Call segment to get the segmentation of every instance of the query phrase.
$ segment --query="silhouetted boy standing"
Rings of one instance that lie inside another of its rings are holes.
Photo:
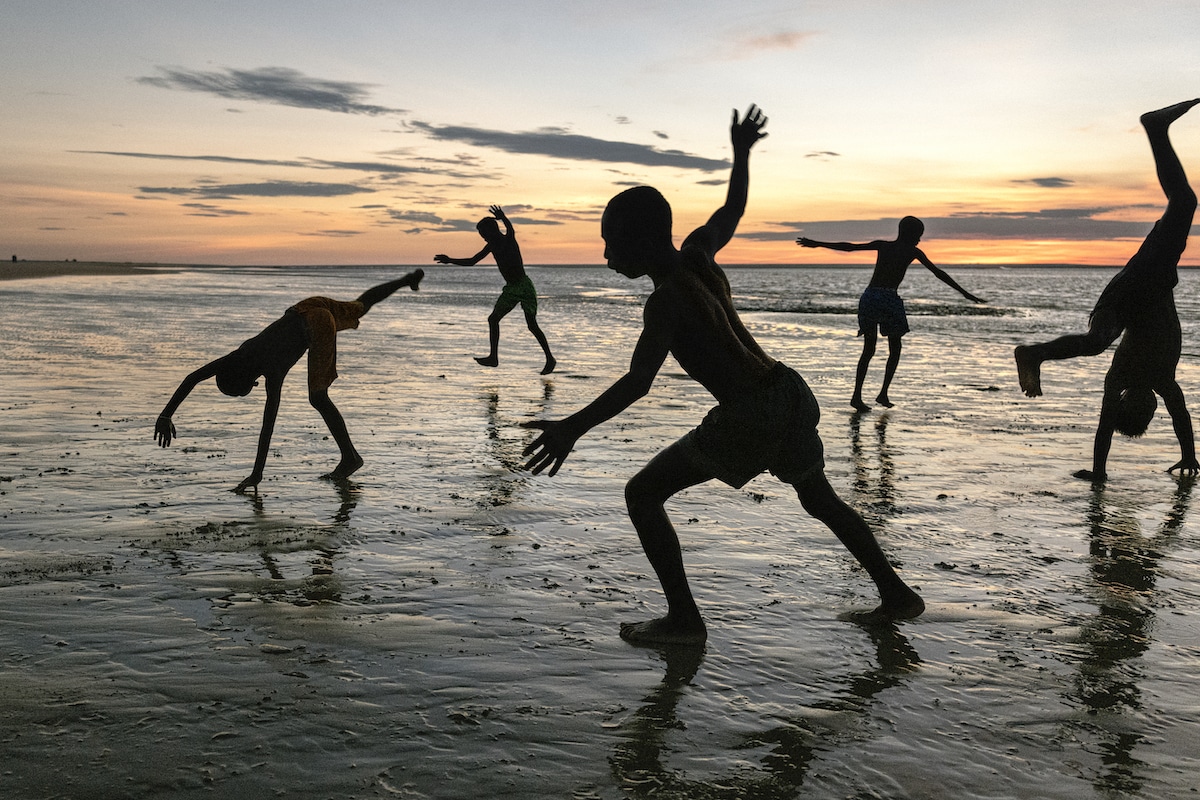
[[[527,466],[536,474],[547,468],[553,476],[584,433],[619,413],[646,394],[669,353],[690,376],[711,392],[720,404],[708,413],[701,425],[652,459],[626,486],[627,507],[646,554],[660,580],[669,606],[666,616],[645,622],[622,624],[621,636],[633,642],[693,644],[705,641],[706,628],[688,585],[677,535],[663,507],[667,499],[686,488],[716,478],[738,488],[767,469],[794,487],[805,509],[833,531],[875,580],[883,602],[871,615],[885,619],[914,617],[924,610],[923,600],[894,572],[863,519],[835,495],[823,472],[823,446],[816,430],[820,408],[799,374],[765,354],[745,327],[732,304],[729,282],[712,258],[733,236],[747,201],[749,153],[767,120],[753,105],[741,122],[735,110],[731,132],[734,160],[726,202],[676,250],[672,238],[671,207],[657,190],[644,186],[623,191],[608,203],[600,228],[609,268],[630,278],[649,276],[655,286],[644,306],[644,327],[634,350],[628,372],[588,406],[563,420],[524,423],[543,431],[525,451],[532,456]]]
[[[888,392],[901,356],[903,335],[910,330],[903,302],[897,290],[913,260],[918,260],[938,278],[976,304],[986,302],[961,288],[947,273],[935,266],[917,246],[924,232],[924,223],[916,217],[907,216],[900,220],[898,234],[896,240],[875,240],[867,243],[823,242],[803,237],[797,238],[797,245],[813,248],[819,247],[845,252],[871,250],[877,251],[875,268],[869,283],[860,298],[858,311],[859,335],[864,337],[863,350],[858,363],[851,405],[859,411],[868,411],[871,407],[862,400],[863,386],[870,362],[876,350],[878,331],[888,337],[889,353],[881,390],[875,401],[886,407],[892,407]]]

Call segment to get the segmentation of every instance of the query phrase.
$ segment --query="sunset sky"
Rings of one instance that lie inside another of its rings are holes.
[[[502,204],[513,220],[528,264],[602,263],[599,215],[610,196],[632,184],[655,184],[674,205],[678,240],[723,202],[729,164],[728,126],[732,109],[756,103],[767,112],[769,134],[752,155],[750,204],[737,237],[720,256],[723,263],[861,262],[862,256],[799,249],[795,237],[856,241],[893,236],[898,217],[913,213],[926,221],[925,250],[936,263],[1124,263],[1163,207],[1138,114],[1200,94],[1200,1],[999,3],[972,0],[596,2],[225,2],[9,0],[1,6],[0,247],[7,258],[239,264],[426,264],[435,253],[469,256],[482,244],[473,226],[491,204]],[[1200,187],[1200,110],[1173,127],[1175,145]],[[1200,244],[1193,244],[1183,262],[1200,265]]]

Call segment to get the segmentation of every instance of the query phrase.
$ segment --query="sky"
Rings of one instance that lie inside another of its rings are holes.
[[[528,264],[603,264],[599,218],[609,197],[634,184],[656,185],[674,206],[676,242],[723,204],[730,163],[729,126],[733,112],[757,103],[768,115],[767,136],[752,152],[750,201],[736,237],[719,256],[721,263],[862,263],[863,255],[797,248],[796,236],[844,242],[894,237],[897,219],[914,214],[927,223],[923,249],[935,263],[1125,263],[1164,205],[1138,115],[1200,94],[1200,0],[994,2],[985,0],[591,2],[360,0],[346,2],[158,0],[8,0],[0,6],[0,255],[24,259],[253,265],[428,264],[435,253],[472,256],[483,244],[473,226],[497,203],[509,214]],[[1171,139],[1200,186],[1200,109],[1176,122]],[[1181,263],[1200,266],[1200,245],[1193,245]]]

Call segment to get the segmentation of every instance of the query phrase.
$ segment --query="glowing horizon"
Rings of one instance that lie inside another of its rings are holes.
[[[794,246],[795,236],[856,241],[892,237],[896,219],[910,213],[926,220],[925,251],[936,264],[1061,263],[1115,265],[1130,257],[1164,205],[1137,117],[1143,111],[1200,94],[1192,33],[1200,28],[1200,7],[1163,1],[1132,9],[1108,1],[1091,4],[1086,20],[1066,1],[1034,9],[941,1],[908,11],[886,2],[699,4],[678,18],[668,8],[621,1],[582,7],[516,2],[497,15],[485,4],[365,3],[339,10],[319,4],[257,2],[221,19],[181,4],[98,3],[71,5],[21,4],[1,12],[11,44],[0,55],[8,78],[0,92],[6,110],[2,248],[23,259],[246,264],[426,264],[439,252],[468,256],[481,245],[473,225],[496,202],[510,213],[528,264],[600,264],[599,214],[610,196],[633,183],[655,184],[674,205],[677,241],[722,203],[728,174],[730,110],[756,101],[769,115],[768,136],[752,154],[750,203],[736,239],[721,253],[721,263],[842,263],[839,258]],[[1178,121],[1171,135],[1185,164],[1200,175],[1200,112]],[[1200,249],[1192,248],[1181,264],[1200,265]]]

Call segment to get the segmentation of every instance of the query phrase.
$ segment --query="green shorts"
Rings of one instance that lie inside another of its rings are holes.
[[[519,304],[527,314],[536,316],[537,310],[537,294],[533,283],[529,277],[525,276],[515,283],[506,284],[503,288],[499,297],[496,302],[494,310],[505,315]]]

